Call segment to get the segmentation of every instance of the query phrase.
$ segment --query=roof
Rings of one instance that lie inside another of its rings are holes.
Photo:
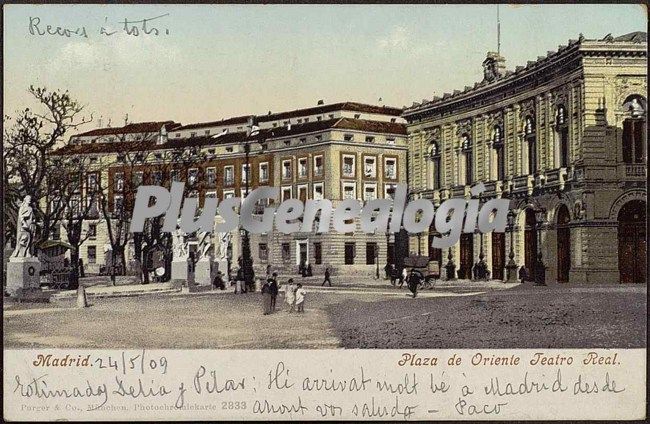
[[[82,133],[76,134],[72,137],[82,136],[84,137],[89,136],[117,135],[136,133],[158,133],[163,126],[169,131],[181,125],[180,123],[176,123],[172,121],[156,121],[154,122],[147,122],[133,123],[120,127],[114,127],[100,128]]]
[[[266,122],[276,120],[287,119],[301,116],[319,114],[342,110],[366,113],[391,115],[394,116],[400,116],[402,112],[402,109],[388,106],[380,106],[351,102],[344,102],[325,105],[308,108],[298,109],[290,111],[257,116],[258,122]]]
[[[241,116],[223,119],[218,121],[213,121],[197,123],[190,124],[181,126],[174,128],[174,131],[178,131],[195,129],[208,127],[221,126],[233,125],[241,123],[247,123],[251,116],[247,115],[245,116]]]
[[[643,32],[634,32],[615,38],[609,34],[600,40],[586,39],[581,34],[577,40],[569,40],[567,45],[559,46],[557,51],[548,51],[546,56],[539,56],[536,60],[527,62],[526,66],[517,66],[514,71],[509,70],[505,71],[504,75],[490,82],[486,81],[477,82],[472,86],[467,86],[462,90],[456,90],[452,93],[446,93],[441,97],[436,96],[431,100],[424,99],[421,103],[415,102],[409,107],[405,107],[403,116],[407,116],[419,113],[429,109],[459,101],[483,92],[501,84],[513,81],[525,74],[536,71],[561,57],[565,57],[572,52],[576,52],[580,50],[582,44],[585,42],[607,45],[613,42],[625,42],[640,43],[647,42],[647,33]]]
[[[157,144],[155,140],[131,141],[96,143],[69,144],[52,152],[52,155],[64,156],[78,154],[94,154],[174,149],[189,147],[200,147],[227,144],[240,143],[251,139],[288,137],[330,129],[344,129],[398,135],[406,135],[406,125],[399,123],[384,122],[347,118],[337,118],[328,120],[312,122],[261,130],[258,136],[248,138],[244,132],[235,132],[218,135],[187,138],[170,138],[164,144]]]

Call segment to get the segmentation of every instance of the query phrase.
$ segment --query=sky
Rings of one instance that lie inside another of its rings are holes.
[[[171,120],[186,124],[249,114],[261,114],[314,106],[320,98],[326,102],[351,101],[402,107],[482,80],[482,64],[487,52],[497,48],[497,5],[4,5],[4,114],[9,115],[34,104],[27,91],[30,85],[67,90],[93,114],[91,128],[111,122],[112,126],[122,125],[127,114],[129,122]],[[533,60],[583,34],[587,39],[647,30],[647,10],[641,5],[609,5],[501,5],[499,9],[501,24],[501,51],[509,70]],[[86,36],[39,35],[49,26],[85,31]],[[143,34],[141,22],[127,25],[139,27],[138,37],[124,32],[124,20],[135,21],[157,17],[146,24],[151,34]]]

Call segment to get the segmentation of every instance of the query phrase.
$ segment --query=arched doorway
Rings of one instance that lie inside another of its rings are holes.
[[[524,243],[524,266],[526,270],[527,280],[532,281],[534,276],[534,270],[537,254],[537,236],[535,212],[532,208],[527,208],[525,212]]]
[[[646,280],[646,230],[645,226],[646,218],[646,203],[641,200],[632,200],[624,205],[619,212],[618,217],[618,245],[619,267],[619,277],[621,283],[644,283]]]
[[[570,216],[569,211],[566,205],[561,205],[557,212],[557,283],[568,283],[571,260],[570,259],[570,227],[569,229]]]

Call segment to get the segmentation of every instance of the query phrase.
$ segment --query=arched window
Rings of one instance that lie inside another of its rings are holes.
[[[433,189],[439,189],[441,186],[441,161],[440,152],[437,141],[431,141],[429,148],[429,158],[433,171],[432,179],[433,177],[432,186]]]
[[[496,168],[496,176],[497,180],[505,180],[505,161],[504,140],[504,136],[502,128],[500,125],[495,125],[493,129],[493,135],[492,139],[493,145],[493,149],[495,150]]]
[[[532,116],[526,116],[524,123],[524,141],[527,145],[528,159],[527,163],[528,167],[528,173],[533,174],[537,171],[536,142],[536,130],[535,121]]]
[[[625,163],[644,163],[647,154],[646,149],[646,130],[645,132],[647,104],[645,99],[639,95],[632,95],[625,100],[623,107],[627,115],[623,123],[623,134],[622,147],[623,159]]]
[[[464,181],[465,185],[471,185],[473,180],[473,165],[472,148],[471,137],[466,133],[461,134],[461,146],[462,154],[464,162],[462,168],[464,172]]]
[[[556,112],[556,119],[555,121],[557,134],[556,143],[556,158],[558,166],[564,168],[568,167],[569,161],[569,130],[567,113],[564,105],[558,105]]]

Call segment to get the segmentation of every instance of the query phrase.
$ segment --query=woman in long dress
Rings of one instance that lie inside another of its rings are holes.
[[[285,289],[285,301],[289,307],[289,311],[287,312],[294,312],[295,306],[295,292],[296,288],[294,284],[294,282],[292,278],[290,278],[287,283],[287,285]]]
[[[271,313],[271,300],[272,302],[270,285],[268,282],[263,285],[261,290],[262,294],[262,303],[263,315],[267,315]]]

